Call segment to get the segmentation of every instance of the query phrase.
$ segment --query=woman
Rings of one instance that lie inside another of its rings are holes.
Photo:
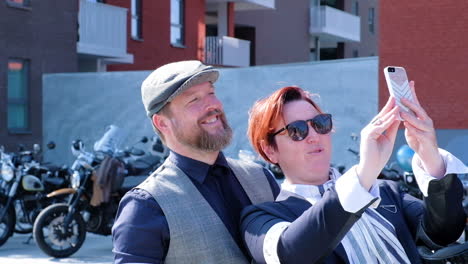
[[[285,174],[285,180],[276,201],[250,206],[243,210],[241,228],[245,244],[254,260],[261,263],[421,263],[416,247],[416,239],[433,246],[450,244],[459,237],[465,225],[465,217],[462,206],[463,188],[455,173],[467,173],[463,163],[445,151],[438,149],[433,124],[418,102],[403,101],[417,116],[401,111],[395,104],[394,99],[390,98],[382,110],[361,132],[360,161],[342,176],[330,166],[332,143],[332,116],[324,113],[305,91],[297,87],[284,87],[266,98],[255,103],[250,114],[248,134],[254,149],[269,162],[279,165]],[[413,168],[425,198],[425,203],[400,191],[395,182],[375,180],[391,155],[401,117],[404,121],[406,141],[416,153],[413,163]],[[415,97],[413,81],[410,86]]]

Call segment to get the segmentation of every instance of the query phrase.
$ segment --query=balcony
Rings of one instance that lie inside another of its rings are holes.
[[[311,35],[320,37],[321,40],[333,42],[360,42],[360,17],[351,14],[328,6],[311,7],[310,14],[310,21],[311,19],[310,32]]]
[[[245,67],[250,66],[250,41],[243,40],[225,36],[221,37],[210,36],[206,37],[205,50],[205,61],[207,64],[240,67]]]
[[[269,9],[275,9],[275,0],[206,0],[207,5],[211,4],[224,3],[231,2],[235,3],[234,7],[236,11],[248,10]]]
[[[79,36],[77,46],[77,53],[83,56],[99,58],[104,58],[115,63],[133,63],[133,55],[127,53],[127,23],[126,19],[127,13],[127,9],[105,4],[92,2],[85,0],[79,0],[79,10],[78,19],[79,27],[78,32]]]

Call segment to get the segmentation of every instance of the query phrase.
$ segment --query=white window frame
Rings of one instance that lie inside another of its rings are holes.
[[[183,0],[170,0],[171,6],[171,15],[170,22],[171,20],[170,31],[170,41],[172,45],[180,47],[184,47],[185,41],[185,21],[184,17],[185,1]],[[178,12],[178,21],[173,21],[175,20],[173,16],[174,12]],[[176,28],[177,29],[179,33],[175,39],[173,37],[176,32]]]

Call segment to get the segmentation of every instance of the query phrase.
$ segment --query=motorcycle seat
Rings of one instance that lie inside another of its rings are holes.
[[[54,186],[59,186],[64,184],[65,180],[64,178],[54,177],[47,177],[49,178],[45,178],[44,181],[47,184],[56,185]]]

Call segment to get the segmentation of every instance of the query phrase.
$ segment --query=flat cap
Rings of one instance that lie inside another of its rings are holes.
[[[150,117],[161,110],[167,103],[172,101],[176,96],[188,88],[206,82],[214,83],[218,78],[219,72],[211,66],[205,65],[199,61],[195,60],[183,61],[167,64],[156,69],[143,81],[141,88],[142,100],[148,117]]]

